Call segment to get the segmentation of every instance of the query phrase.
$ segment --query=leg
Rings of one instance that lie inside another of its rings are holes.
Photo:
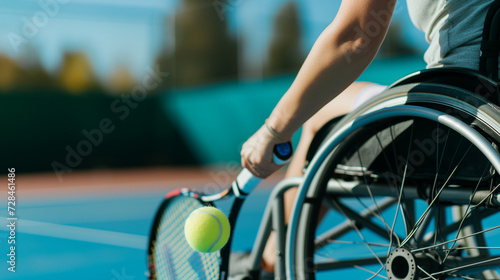
[[[372,83],[361,82],[357,83],[354,83],[350,86],[336,98],[327,104],[303,125],[301,137],[291,162],[290,163],[287,170],[286,177],[301,176],[309,146],[318,130],[327,122],[333,118],[350,112],[352,106],[359,91]],[[276,259],[275,250],[275,236],[273,231],[266,245],[263,256],[263,267],[268,271],[273,271]],[[291,212],[297,188],[292,188],[285,193],[285,222],[287,222]]]

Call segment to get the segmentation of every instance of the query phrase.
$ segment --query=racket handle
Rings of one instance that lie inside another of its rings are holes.
[[[239,174],[233,184],[233,190],[236,197],[248,195],[263,179],[255,176],[247,169],[245,167]],[[293,153],[291,142],[287,142],[276,145],[273,150],[273,162],[277,165],[282,165],[288,162],[291,157]]]

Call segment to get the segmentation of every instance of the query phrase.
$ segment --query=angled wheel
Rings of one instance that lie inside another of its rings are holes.
[[[465,102],[454,108],[445,104],[455,102],[447,96],[436,97],[435,109],[412,106],[396,106],[379,110],[370,109],[376,107],[388,107],[378,104],[361,112],[354,112],[355,118],[346,118],[320,150],[308,169],[298,200],[303,202],[297,209],[297,223],[291,227],[288,275],[300,279],[412,279],[500,279],[500,202],[496,194],[499,183],[500,157],[496,150],[496,137],[500,127],[494,106],[483,110]],[[430,99],[422,94],[419,102]],[[387,98],[388,103],[398,99]]]

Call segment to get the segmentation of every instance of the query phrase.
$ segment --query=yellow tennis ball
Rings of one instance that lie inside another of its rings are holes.
[[[195,250],[206,253],[207,252],[214,252],[220,250],[228,241],[230,234],[230,225],[228,220],[224,213],[218,209],[213,207],[201,207],[190,214],[185,223],[184,229],[185,237],[189,245]]]

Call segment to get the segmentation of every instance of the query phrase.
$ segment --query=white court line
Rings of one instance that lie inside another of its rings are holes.
[[[141,235],[132,234],[117,232],[95,229],[50,223],[36,221],[23,219],[17,219],[15,232],[26,233],[36,235],[88,242],[115,246],[129,248],[145,250],[147,246],[148,237]],[[3,225],[0,230],[5,231],[10,231],[9,227]],[[1,218],[7,220],[6,216]]]

